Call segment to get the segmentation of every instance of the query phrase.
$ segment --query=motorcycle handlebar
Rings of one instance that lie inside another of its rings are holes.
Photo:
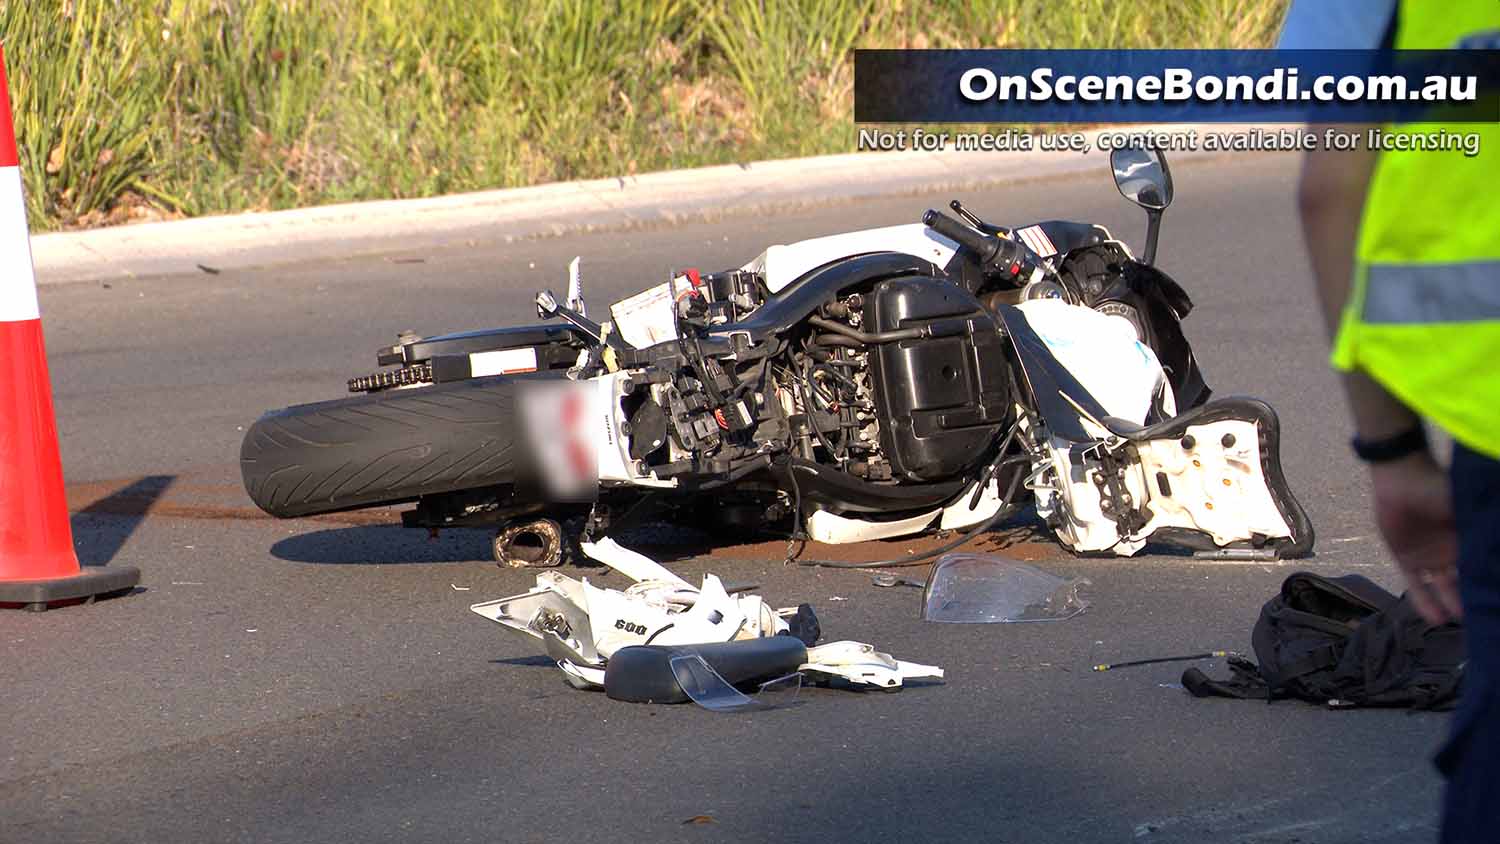
[[[935,210],[930,209],[923,214],[923,223],[940,234],[967,247],[976,254],[987,271],[995,271],[1026,277],[1036,261],[1025,246],[1016,241],[1003,237],[985,234],[969,227]]]
[[[947,238],[967,247],[978,255],[982,262],[987,263],[993,258],[999,247],[999,239],[979,232],[936,210],[930,209],[923,214],[922,223]]]

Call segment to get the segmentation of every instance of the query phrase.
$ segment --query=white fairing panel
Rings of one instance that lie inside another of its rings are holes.
[[[890,688],[900,687],[907,679],[928,678],[943,679],[944,673],[940,667],[901,661],[866,644],[852,641],[836,641],[808,649],[808,661],[799,670],[839,677],[856,684]]]
[[[1146,527],[1149,531],[1168,526],[1189,527],[1209,533],[1220,546],[1255,536],[1289,537],[1292,530],[1271,496],[1269,479],[1263,473],[1257,425],[1251,421],[1228,419],[1186,428],[1195,445],[1187,449],[1176,439],[1153,440],[1138,447],[1142,481],[1152,486],[1149,499],[1154,516]]]
[[[1037,490],[1038,515],[1054,520],[1059,541],[1074,552],[1108,552],[1126,556],[1138,552],[1154,532],[1167,527],[1184,528],[1208,534],[1219,547],[1260,537],[1290,538],[1291,528],[1272,498],[1268,479],[1263,472],[1258,429],[1253,421],[1226,419],[1186,428],[1186,438],[1164,438],[1118,448],[1114,455],[1125,463],[1121,479],[1133,507],[1146,506],[1151,515],[1145,525],[1129,536],[1121,536],[1116,523],[1103,512],[1104,487],[1100,485],[1096,469],[1085,467],[1077,458],[1074,445],[1057,439],[1048,448],[1056,484]]]
[[[937,526],[942,530],[950,530],[967,528],[989,519],[999,512],[1002,502],[998,480],[991,480],[973,507],[969,506],[976,486],[972,483],[960,496],[943,509],[941,520]]]
[[[957,251],[958,245],[921,224],[907,224],[895,226],[865,230],[772,246],[743,267],[747,271],[761,272],[769,290],[773,293],[780,291],[797,278],[809,271],[837,259],[870,252],[887,251],[913,255],[944,268]]]
[[[625,382],[631,373],[624,371],[617,371],[596,376],[585,383],[592,384],[597,394],[592,406],[599,435],[597,439],[597,462],[598,478],[601,483],[627,483],[631,485],[668,488],[677,486],[676,479],[658,479],[654,473],[643,474],[637,471],[629,453],[630,443],[622,431],[622,413],[620,401],[625,392]]]
[[[594,377],[589,381],[598,393],[593,407],[596,414],[598,455],[597,460],[600,481],[608,482],[632,481],[635,477],[628,451],[628,446],[619,430],[619,397],[623,389],[623,381],[629,373],[615,372]]]
[[[806,521],[808,536],[815,541],[827,544],[843,544],[898,537],[919,533],[927,529],[939,512],[935,510],[904,519],[888,521],[873,521],[845,517],[826,511],[821,510],[812,514]]]

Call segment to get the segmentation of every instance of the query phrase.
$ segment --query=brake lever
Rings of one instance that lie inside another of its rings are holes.
[[[986,231],[986,226],[983,221],[971,212],[958,200],[950,200],[949,207],[967,223],[972,227],[980,231]]]

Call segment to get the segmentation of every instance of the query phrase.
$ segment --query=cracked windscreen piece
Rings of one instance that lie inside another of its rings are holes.
[[[780,709],[793,705],[798,699],[803,675],[797,672],[758,684],[754,695],[748,695],[731,685],[699,655],[686,655],[672,658],[670,664],[674,677],[685,694],[694,702],[703,708],[718,712]]]
[[[926,621],[950,623],[995,623],[1063,620],[1077,615],[1089,606],[1089,602],[1078,595],[1078,588],[1091,583],[1085,579],[1065,579],[1024,563],[994,554],[959,552],[942,555],[934,565],[926,583],[921,618]]]

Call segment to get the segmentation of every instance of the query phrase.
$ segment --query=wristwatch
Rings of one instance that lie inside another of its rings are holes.
[[[1376,440],[1364,440],[1357,436],[1352,439],[1351,446],[1355,454],[1360,460],[1370,463],[1383,463],[1397,460],[1427,450],[1428,442],[1424,426],[1419,421],[1414,427],[1394,435]]]

